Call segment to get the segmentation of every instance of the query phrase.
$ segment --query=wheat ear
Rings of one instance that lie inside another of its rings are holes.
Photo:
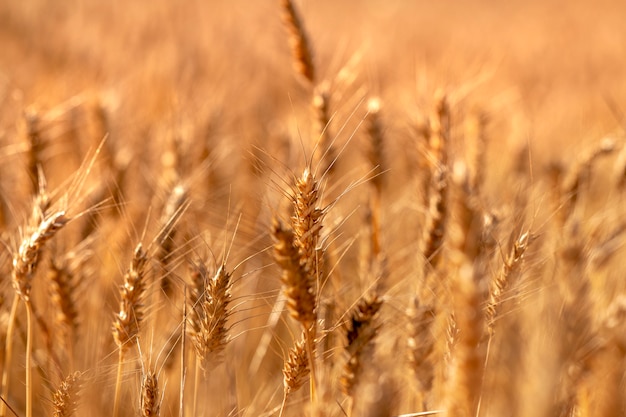
[[[31,364],[32,344],[32,307],[30,295],[32,282],[43,245],[55,235],[69,220],[64,211],[58,211],[41,221],[35,230],[23,240],[13,259],[12,284],[16,294],[9,327],[7,331],[7,351],[5,359],[5,368],[3,376],[3,396],[8,394],[9,376],[8,370],[11,359],[12,348],[11,347],[14,316],[18,299],[22,300],[26,307],[27,331],[26,358],[26,417],[32,417],[32,369]]]
[[[307,272],[306,265],[301,259],[301,252],[296,245],[297,240],[292,230],[285,228],[278,220],[274,218],[272,234],[275,241],[274,248],[274,259],[282,270],[281,280],[283,284],[284,291],[291,316],[301,324],[304,332],[311,380],[311,400],[315,401],[315,367],[314,363],[315,341],[316,309],[316,300],[314,278],[311,274]]]
[[[41,120],[39,113],[33,109],[29,109],[24,115],[26,127],[26,133],[28,145],[28,170],[32,183],[32,189],[34,195],[41,189],[40,175],[39,173],[43,159],[42,154],[44,150],[44,142],[42,137]]]
[[[529,229],[519,235],[514,241],[509,253],[506,257],[499,273],[491,283],[488,302],[486,308],[486,322],[488,333],[493,336],[495,324],[498,314],[499,307],[502,301],[502,297],[507,288],[516,275],[520,273],[525,253],[532,239]]]
[[[303,335],[302,339],[296,343],[290,350],[287,359],[284,364],[283,373],[283,382],[284,388],[283,401],[281,407],[280,416],[282,416],[289,395],[301,388],[309,375],[308,357],[307,353],[305,336]]]
[[[174,249],[174,239],[176,235],[178,221],[183,212],[185,202],[187,198],[187,188],[180,184],[173,188],[165,205],[161,218],[162,229],[156,239],[158,247],[155,257],[159,263],[161,268],[161,272],[160,287],[163,294],[168,297],[172,295],[171,271],[172,267],[170,266],[172,254]]]
[[[119,350],[118,367],[115,392],[113,417],[117,417],[119,413],[121,386],[121,379],[125,353],[132,345],[138,336],[141,322],[143,318],[143,307],[142,302],[144,295],[146,286],[144,272],[148,259],[141,242],[135,248],[129,269],[124,276],[124,282],[120,290],[121,299],[120,302],[120,310],[115,316],[113,324],[113,336]]]
[[[311,44],[309,40],[301,18],[292,0],[281,0],[281,5],[283,13],[283,21],[289,33],[289,40],[291,45],[294,69],[312,85],[315,83],[315,69],[313,60]]]
[[[428,212],[422,242],[422,254],[426,261],[424,275],[426,276],[438,266],[441,258],[441,249],[443,244],[447,218],[448,204],[448,153],[450,130],[450,110],[446,96],[437,97],[436,115],[431,118],[429,140],[429,152],[432,160],[432,164],[428,204]]]
[[[606,139],[585,153],[581,157],[563,180],[561,187],[562,208],[561,215],[561,220],[563,224],[571,217],[576,207],[581,192],[581,188],[590,175],[594,164],[599,157],[610,154],[616,150],[616,143],[611,139]]]
[[[340,379],[342,390],[345,394],[353,399],[354,391],[355,387],[358,382],[361,375],[363,364],[372,348],[372,342],[378,331],[378,326],[375,321],[377,315],[382,305],[382,300],[375,294],[366,294],[357,304],[346,326],[346,341],[345,352],[347,360],[344,366],[342,375]]]
[[[225,265],[221,265],[213,277],[208,280],[203,297],[200,298],[199,309],[195,314],[198,322],[192,325],[193,332],[192,337],[197,356],[204,371],[208,372],[222,360],[222,354],[229,340],[227,321],[230,314],[229,305],[231,298],[231,274],[226,271]]]
[[[329,84],[326,81],[315,87],[312,103],[314,114],[315,124],[314,137],[318,137],[315,146],[314,163],[318,168],[319,172],[332,173],[337,157],[337,151],[334,145],[330,129],[331,114],[330,109],[330,100],[331,96]]]
[[[140,415],[143,417],[158,417],[160,414],[160,407],[161,401],[159,393],[158,378],[156,374],[151,371],[146,371],[142,378],[141,386]]]
[[[57,307],[57,311],[55,317],[55,324],[59,330],[59,339],[62,344],[66,346],[68,355],[67,356],[71,370],[74,357],[74,339],[78,328],[79,316],[75,301],[76,283],[75,275],[73,270],[68,264],[67,258],[59,259],[51,258],[47,276],[50,286],[50,291],[51,299]]]
[[[78,392],[80,388],[80,380],[81,374],[78,372],[74,372],[66,377],[64,381],[62,381],[58,388],[53,394],[52,402],[53,406],[53,417],[69,417],[73,415],[78,403]]]
[[[210,371],[222,361],[222,354],[229,340],[229,328],[226,323],[230,315],[229,305],[232,296],[231,291],[232,285],[231,274],[227,272],[224,263],[220,266],[214,275],[210,278],[205,262],[198,261],[193,264],[191,273],[192,287],[190,300],[189,331],[196,355],[196,366],[193,403],[193,413],[196,414],[200,377],[203,373],[205,378]]]

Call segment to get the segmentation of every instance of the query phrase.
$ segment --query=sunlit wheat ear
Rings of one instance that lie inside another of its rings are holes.
[[[115,315],[115,319],[113,325],[113,335],[116,343],[120,350],[124,351],[134,344],[134,341],[138,335],[143,317],[143,300],[146,287],[145,276],[145,268],[148,258],[140,242],[135,248],[132,260],[129,268],[124,277],[124,281],[120,291],[121,300],[119,312]]]
[[[285,361],[283,370],[284,392],[285,399],[291,394],[300,389],[308,379],[309,374],[308,361],[304,337],[296,343],[290,350],[286,361]]]
[[[488,332],[491,336],[494,331],[495,324],[504,293],[511,282],[520,274],[525,254],[528,247],[532,240],[532,237],[529,230],[526,230],[515,239],[511,248],[504,261],[500,271],[493,280],[490,285],[489,297],[486,308],[486,323]]]
[[[113,416],[118,417],[119,413],[121,390],[122,374],[125,352],[133,345],[137,338],[139,333],[141,323],[143,319],[143,300],[145,293],[146,286],[145,277],[145,268],[148,261],[148,257],[140,242],[135,248],[129,269],[124,276],[124,281],[120,291],[120,310],[115,316],[113,324],[113,336],[118,348],[118,368],[115,389]]]
[[[344,366],[340,381],[342,390],[346,396],[353,396],[355,387],[359,380],[363,369],[363,365],[368,361],[373,347],[372,342],[377,334],[379,325],[376,322],[376,318],[382,305],[382,301],[377,294],[367,294],[357,304],[346,326],[346,341],[345,352],[347,360]]]
[[[191,287],[189,301],[190,309],[188,315],[188,320],[189,326],[187,330],[191,336],[200,333],[201,324],[200,324],[203,318],[203,305],[207,296],[207,289],[209,277],[209,272],[206,265],[203,261],[198,260],[191,263],[189,276],[191,281]]]
[[[162,292],[167,296],[172,296],[171,269],[171,260],[174,249],[174,241],[177,231],[177,224],[184,210],[187,197],[187,187],[181,184],[177,184],[172,190],[163,210],[160,223],[162,228],[156,239],[158,246],[155,256],[160,265],[161,270],[160,287]]]
[[[159,392],[158,379],[157,374],[150,370],[149,370],[142,375],[140,405],[140,415],[143,417],[155,417],[160,415],[161,398]]]
[[[423,230],[422,245],[421,253],[425,260],[424,275],[425,277],[433,270],[437,268],[441,259],[441,249],[443,244],[446,227],[448,204],[448,182],[445,168],[441,167],[436,169],[432,178],[428,209],[425,226]]]
[[[80,386],[80,382],[81,374],[78,372],[74,372],[67,377],[61,383],[58,388],[53,394],[52,398],[53,412],[53,417],[69,417],[73,415],[78,405]]]
[[[198,323],[191,326],[193,332],[192,337],[196,353],[200,361],[202,369],[206,372],[211,371],[217,364],[221,363],[223,352],[229,340],[229,329],[227,321],[231,313],[229,306],[231,299],[231,274],[226,271],[225,265],[221,265],[213,277],[207,281],[205,293],[199,300]]]
[[[426,261],[424,275],[437,268],[441,258],[441,250],[444,239],[448,210],[448,151],[450,136],[450,107],[444,94],[437,98],[436,111],[430,122],[428,151],[431,161],[430,185],[427,193],[428,197],[428,210],[422,240],[422,254]]]
[[[69,260],[65,257],[55,255],[51,257],[47,275],[50,288],[50,298],[56,308],[54,316],[54,326],[56,339],[60,347],[64,347],[68,355],[68,361],[73,364],[73,346],[77,332],[79,323],[79,312],[76,304],[77,300],[77,296],[76,292],[77,284],[75,269],[69,265]]]
[[[284,23],[289,33],[289,41],[291,46],[292,52],[293,65],[296,72],[306,79],[311,85],[315,84],[315,67],[313,61],[313,56],[311,44],[298,11],[295,6],[292,0],[280,0],[283,16]]]
[[[291,316],[305,327],[311,327],[316,319],[316,299],[314,291],[314,283],[312,275],[307,273],[304,266],[300,261],[300,252],[296,244],[296,239],[292,230],[283,226],[278,219],[273,220],[272,234],[274,241],[274,258],[276,262],[282,269],[281,281],[283,285],[289,310]]]
[[[66,225],[69,220],[64,211],[58,211],[45,218],[30,235],[25,237],[13,259],[12,281],[14,289],[21,299],[25,301],[30,301],[30,293],[33,276],[38,263],[41,250],[44,244],[49,240],[62,228]]]
[[[301,177],[296,181],[294,201],[294,214],[292,217],[292,223],[295,239],[294,241],[299,250],[302,264],[306,273],[312,276],[314,282],[318,279],[319,265],[321,258],[318,247],[323,218],[326,212],[319,207],[319,184],[310,170],[306,167]]]

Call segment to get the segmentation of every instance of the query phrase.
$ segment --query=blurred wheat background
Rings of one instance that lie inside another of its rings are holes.
[[[626,416],[624,373],[626,369],[625,201],[626,183],[626,39],[623,28],[624,5],[615,1],[452,1],[354,0],[66,1],[0,1],[0,373],[2,377],[0,416],[403,416]]]

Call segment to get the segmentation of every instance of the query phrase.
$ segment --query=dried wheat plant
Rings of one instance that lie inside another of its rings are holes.
[[[626,6],[615,2],[573,0],[568,8],[553,1],[469,2],[385,2],[376,0],[239,2],[107,2],[88,0],[73,2],[0,2],[0,320],[0,417],[17,416],[324,416],[613,417],[626,415],[625,383],[626,160],[624,61],[620,38]]]

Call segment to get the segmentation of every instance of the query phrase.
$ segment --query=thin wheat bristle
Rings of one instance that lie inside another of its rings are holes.
[[[281,4],[283,12],[283,20],[289,32],[290,37],[289,40],[291,45],[292,51],[294,69],[310,83],[315,85],[315,67],[313,61],[312,47],[307,35],[301,18],[292,0],[281,0]]]
[[[290,313],[292,317],[307,327],[314,323],[316,319],[316,301],[314,291],[314,284],[313,277],[306,272],[305,268],[301,263],[300,253],[295,243],[296,239],[292,230],[286,228],[276,219],[274,219],[273,226],[272,235],[274,239],[274,258],[276,262],[282,269],[281,281],[282,281]]]
[[[52,400],[53,408],[53,417],[69,417],[73,415],[78,405],[78,395],[80,387],[80,382],[81,374],[78,372],[74,372],[66,377],[55,392],[54,391]]]
[[[124,281],[120,291],[121,298],[119,311],[115,316],[113,327],[113,334],[116,344],[122,351],[128,349],[134,340],[138,335],[143,317],[143,300],[146,286],[144,272],[148,258],[141,243],[136,246],[130,266],[124,277]]]
[[[213,277],[208,280],[205,291],[205,295],[201,298],[199,304],[200,312],[199,322],[196,326],[198,327],[198,331],[194,331],[193,335],[194,346],[202,368],[205,372],[209,372],[212,368],[221,362],[223,352],[229,340],[227,321],[230,315],[229,305],[231,298],[231,274],[226,271],[225,265],[221,265]]]
[[[375,294],[368,294],[359,301],[352,314],[346,327],[346,343],[345,350],[347,357],[347,361],[343,369],[341,380],[342,391],[349,396],[354,395],[354,389],[361,375],[363,365],[366,360],[366,356],[372,348],[371,342],[375,337],[378,331],[378,325],[374,322],[382,304],[382,300]]]
[[[51,215],[40,223],[35,231],[24,239],[13,259],[12,281],[15,291],[22,299],[26,301],[30,300],[30,296],[31,284],[34,273],[39,260],[39,256],[43,245],[49,240],[62,228],[66,225],[69,220],[64,211],[58,211]]]
[[[141,389],[141,417],[154,417],[160,415],[160,408],[161,402],[159,391],[157,374],[148,370],[142,378]]]

